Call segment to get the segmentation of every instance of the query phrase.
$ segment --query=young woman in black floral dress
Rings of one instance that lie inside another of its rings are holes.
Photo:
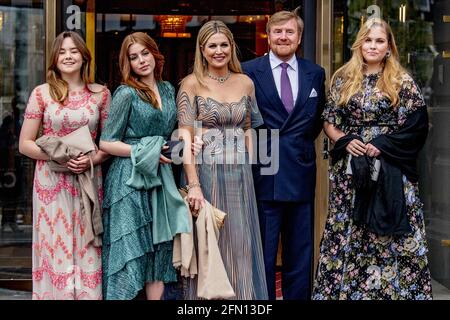
[[[330,172],[331,192],[329,200],[329,213],[321,244],[319,262],[313,292],[313,299],[404,299],[413,300],[432,299],[430,274],[428,266],[426,241],[422,205],[418,194],[417,173],[414,167],[418,152],[425,142],[428,128],[426,105],[417,85],[408,73],[401,67],[393,34],[388,24],[380,19],[370,19],[362,26],[352,47],[352,59],[333,75],[327,105],[323,114],[325,132],[335,145]]]

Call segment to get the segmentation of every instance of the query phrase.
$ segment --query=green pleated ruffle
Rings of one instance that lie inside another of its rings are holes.
[[[151,226],[152,218],[151,198],[149,192],[142,190],[134,190],[134,191],[107,208],[103,206],[103,223],[107,226],[107,230],[105,229],[103,241],[108,244],[113,243],[145,226]],[[149,228],[148,238],[149,236],[151,244],[151,229]]]
[[[176,272],[172,265],[172,242],[167,242],[154,246],[152,241],[151,224],[151,200],[147,191],[135,191],[103,211],[104,234],[103,239],[103,286],[105,299],[133,299],[139,291],[144,288],[146,282],[158,281],[173,282],[177,280]]]
[[[130,158],[122,157],[114,157],[108,170],[108,174],[107,174],[103,184],[105,192],[103,202],[103,208],[109,208],[113,205],[136,191],[137,190],[126,185],[126,181],[128,180],[131,175],[133,166]]]
[[[103,275],[103,295],[105,300],[130,300],[136,297],[139,291],[143,289],[146,282],[161,281],[165,283],[178,281],[176,271],[172,265],[172,249],[162,248],[154,252],[147,253],[142,256],[127,262],[123,269],[109,276]]]

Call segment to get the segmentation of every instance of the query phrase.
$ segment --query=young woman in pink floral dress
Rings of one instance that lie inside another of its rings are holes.
[[[50,59],[51,63],[47,75],[47,82],[35,88],[29,99],[21,132],[19,145],[20,153],[37,160],[33,190],[33,244],[32,251],[33,299],[102,299],[102,281],[101,248],[94,246],[92,242],[85,243],[85,224],[80,212],[81,196],[77,176],[90,168],[90,162],[88,156],[81,156],[65,163],[71,173],[59,173],[51,171],[47,163],[49,157],[35,143],[41,124],[43,128],[43,135],[62,137],[84,125],[88,125],[93,139],[97,137],[109,110],[110,93],[107,88],[89,81],[91,56],[82,38],[74,32],[63,32],[54,41]],[[100,164],[108,157],[102,151],[98,151],[93,159],[98,187],[98,194],[102,197]]]

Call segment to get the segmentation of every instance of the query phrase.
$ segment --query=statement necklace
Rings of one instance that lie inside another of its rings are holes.
[[[221,84],[222,84],[227,80],[228,80],[231,75],[231,73],[229,70],[228,73],[223,77],[221,77],[213,75],[208,71],[207,73],[208,77],[219,82]]]

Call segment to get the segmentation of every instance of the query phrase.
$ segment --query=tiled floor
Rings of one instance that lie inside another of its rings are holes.
[[[31,300],[31,293],[29,292],[8,290],[6,289],[0,289],[0,300]],[[433,296],[434,300],[450,300],[450,290],[435,281],[432,281],[433,292]],[[276,277],[276,294],[277,300],[282,300],[281,285],[281,272],[277,272]]]
[[[11,290],[3,289],[0,288],[0,300],[31,300],[31,292],[21,291],[15,291]]]
[[[433,299],[436,300],[450,300],[450,290],[436,281],[432,280],[432,285]]]

